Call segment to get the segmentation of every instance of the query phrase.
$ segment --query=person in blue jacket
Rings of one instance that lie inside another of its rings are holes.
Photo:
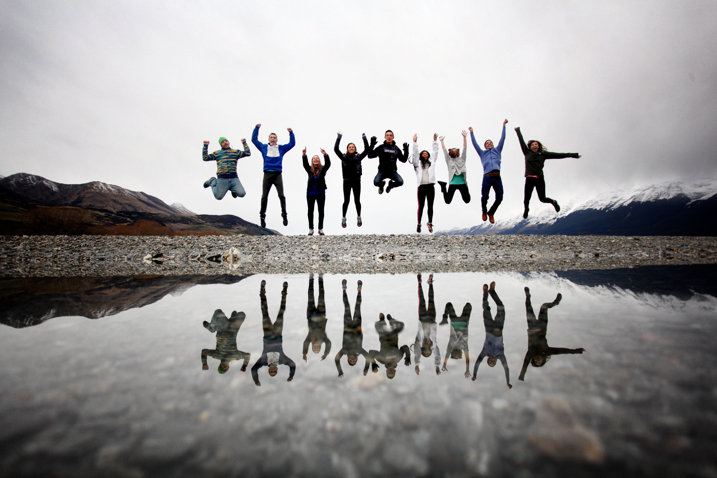
[[[503,187],[500,175],[501,159],[502,150],[504,145],[507,120],[506,118],[503,123],[502,132],[498,145],[494,147],[493,141],[489,139],[484,142],[485,150],[481,149],[475,139],[473,128],[469,127],[472,143],[480,157],[484,170],[484,174],[482,184],[482,196],[481,200],[482,210],[482,221],[489,219],[492,225],[495,221],[494,216],[496,211],[503,199]],[[489,210],[487,207],[491,187],[495,192],[495,201]]]
[[[290,136],[289,143],[282,145],[278,145],[278,139],[276,133],[270,133],[268,144],[261,143],[258,139],[258,135],[261,124],[257,124],[253,131],[252,138],[252,142],[262,154],[264,175],[263,179],[261,205],[260,213],[261,227],[266,227],[266,221],[265,221],[267,205],[268,195],[273,184],[276,188],[282,209],[283,226],[288,226],[288,220],[283,187],[282,170],[282,163],[284,155],[295,146],[295,137],[291,128],[286,128]]]

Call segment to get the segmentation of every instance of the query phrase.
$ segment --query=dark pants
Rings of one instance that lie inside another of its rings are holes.
[[[426,200],[428,201],[428,210],[427,208],[428,223],[432,225],[433,211],[433,206],[435,195],[435,184],[427,184],[419,186],[417,191],[418,199],[418,211],[417,216],[418,224],[420,224],[422,219],[423,211]]]
[[[360,177],[356,179],[344,179],[343,184],[343,190],[344,200],[342,208],[342,217],[346,217],[346,214],[348,209],[351,193],[353,191],[354,198],[354,202],[356,210],[357,216],[361,216],[361,204],[360,200],[361,188],[361,182]]]
[[[318,214],[319,218],[318,223],[318,227],[321,231],[323,229],[324,215],[325,197],[325,193],[315,195],[307,194],[308,218],[309,224],[309,228],[313,230],[314,228],[314,203],[318,204]]]
[[[444,198],[445,204],[450,204],[456,191],[460,191],[462,199],[466,203],[470,203],[471,199],[470,193],[467,184],[463,184],[461,185],[449,185],[447,191],[443,191]]]
[[[264,171],[261,202],[260,217],[265,218],[266,214],[268,195],[273,184],[276,188],[280,202],[282,211],[282,216],[286,217],[286,203],[284,195],[283,182],[281,171]]]
[[[388,179],[390,180],[389,185],[392,188],[401,187],[404,183],[404,181],[400,175],[396,171],[390,172],[386,172],[378,171],[378,172],[374,179],[374,184],[377,188],[384,183],[384,180]]]
[[[275,321],[273,325],[269,316],[267,301],[264,289],[260,288],[260,293],[262,316],[262,325],[264,336],[264,338],[278,338],[282,337],[283,323],[284,314],[286,306],[286,300],[287,292],[285,287],[282,291],[280,307]]]
[[[490,290],[483,294],[483,314],[485,330],[486,332],[491,334],[496,337],[502,336],[505,319],[505,309],[495,290]],[[496,304],[497,310],[495,318],[493,319],[488,299],[489,294]]]
[[[545,183],[544,178],[538,178],[526,177],[525,187],[524,192],[524,203],[525,209],[528,209],[530,200],[532,196],[533,189],[536,189],[540,202],[545,203],[549,203],[555,206],[556,202],[552,199],[545,196]]]
[[[421,283],[419,283],[419,310],[418,308],[419,316],[419,321],[429,323],[435,323],[436,319],[436,310],[434,300],[434,295],[433,284],[429,284],[428,301],[427,307]]]
[[[311,320],[312,318],[319,317],[326,317],[326,309],[324,295],[324,288],[323,279],[320,275],[319,280],[319,292],[318,305],[315,301],[314,292],[314,280],[312,276],[309,281],[307,304],[307,319]]]
[[[343,291],[344,313],[344,334],[349,332],[355,334],[362,334],[362,323],[361,308],[362,298],[360,290],[357,294],[354,310],[353,320],[351,314],[351,309],[349,300],[346,291]]]
[[[493,216],[503,199],[503,188],[502,181],[500,176],[484,176],[482,184],[482,199],[481,197],[482,212],[488,215]],[[487,205],[489,197],[490,188],[493,188],[495,192],[495,200],[489,211]]]

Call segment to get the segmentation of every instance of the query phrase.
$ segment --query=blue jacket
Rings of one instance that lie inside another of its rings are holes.
[[[295,143],[295,139],[293,131],[289,132],[290,136],[290,140],[288,144],[283,145],[279,145],[275,148],[271,148],[268,144],[262,143],[258,140],[259,127],[255,126],[252,136],[252,142],[262,154],[264,162],[263,171],[282,171],[282,163],[284,154],[294,147]]]
[[[473,131],[471,134],[471,140],[475,148],[481,159],[485,174],[495,170],[500,171],[502,150],[504,145],[506,129],[504,124],[503,126],[501,138],[497,146],[486,150],[481,149],[475,139]]]

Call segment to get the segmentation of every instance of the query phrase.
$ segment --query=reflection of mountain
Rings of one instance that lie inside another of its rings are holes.
[[[601,286],[626,290],[630,291],[636,294],[649,294],[663,296],[674,296],[681,300],[688,300],[697,294],[709,295],[717,299],[717,265],[706,265],[668,266],[647,266],[629,269],[600,270],[590,271],[559,271],[555,273],[559,278],[566,279],[579,286],[596,287]]]
[[[121,187],[96,181],[83,184],[65,184],[57,183],[36,175],[19,173],[0,179],[0,234],[57,234],[164,235],[187,234],[238,234],[257,235],[274,233],[233,215],[216,216],[195,214],[176,202],[171,206],[157,198],[142,192],[131,191]]]
[[[458,229],[442,232],[448,234],[510,234],[619,235],[712,236],[717,235],[717,222],[713,219],[717,214],[717,180],[704,180],[691,183],[668,183],[632,190],[612,191],[577,204],[564,204],[561,212],[556,215],[551,206],[541,204],[533,198],[531,217],[527,219],[520,217],[501,219],[493,225],[486,222],[466,229]]]
[[[169,294],[178,295],[194,285],[211,284],[231,284],[239,282],[248,276],[219,275],[217,276],[149,276],[94,278],[26,278],[0,279],[0,323],[17,328],[37,325],[55,317],[68,316],[82,316],[93,319],[114,315],[123,311],[148,305],[160,300]]]

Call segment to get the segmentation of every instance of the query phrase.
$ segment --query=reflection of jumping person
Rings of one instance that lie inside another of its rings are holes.
[[[483,316],[486,335],[483,348],[475,363],[472,380],[476,380],[478,368],[484,357],[488,357],[487,362],[490,367],[494,367],[499,359],[504,369],[507,386],[511,389],[509,370],[507,359],[504,352],[503,330],[505,319],[505,309],[495,290],[495,282],[491,282],[489,289],[488,285],[483,285]],[[496,304],[497,310],[495,320],[492,316],[488,298],[489,294]]]
[[[229,320],[221,309],[216,309],[212,317],[211,323],[204,321],[203,326],[212,333],[216,332],[216,346],[215,350],[203,349],[201,353],[202,370],[208,370],[207,357],[211,357],[220,361],[218,372],[222,374],[226,373],[229,369],[231,361],[239,360],[243,360],[241,371],[245,373],[251,354],[237,350],[237,341],[236,336],[245,318],[244,312],[239,312],[233,311]]]
[[[278,145],[278,139],[276,133],[270,133],[268,140],[268,144],[261,143],[258,139],[258,135],[261,124],[257,124],[254,129],[252,135],[252,142],[262,154],[263,158],[263,168],[264,174],[263,178],[260,214],[261,227],[266,227],[266,221],[265,221],[268,198],[272,185],[275,186],[281,204],[283,223],[284,227],[288,225],[288,218],[286,208],[286,204],[283,187],[282,170],[283,155],[295,146],[295,139],[294,134],[291,128],[287,128],[290,138],[289,143],[282,145]]]
[[[208,149],[209,141],[204,141],[202,156],[203,161],[217,161],[217,178],[212,177],[204,183],[204,188],[211,187],[214,195],[217,200],[221,200],[225,195],[227,191],[231,191],[233,197],[244,197],[246,193],[237,175],[237,160],[242,157],[247,157],[251,154],[245,139],[241,139],[243,146],[243,150],[232,149],[227,138],[220,136],[219,141],[222,149],[208,155]]]
[[[314,231],[314,204],[318,204],[318,210],[319,222],[318,220],[319,235],[324,235],[323,230],[326,183],[325,178],[327,172],[331,165],[331,161],[325,150],[321,149],[325,161],[323,165],[318,155],[314,155],[310,166],[306,154],[306,148],[304,148],[302,154],[302,160],[303,166],[308,175],[307,192],[307,200],[309,227],[310,230],[308,235],[313,235]]]
[[[447,372],[447,362],[449,357],[458,360],[462,358],[463,351],[465,353],[465,359],[466,367],[464,375],[466,378],[470,377],[469,364],[468,329],[472,307],[470,303],[466,303],[460,317],[456,315],[452,302],[448,302],[445,307],[443,318],[443,323],[450,319],[451,328],[449,342],[443,364],[442,370]]]
[[[515,128],[521,148],[525,157],[525,177],[526,179],[524,193],[524,209],[523,218],[527,218],[529,213],[529,203],[532,196],[533,189],[536,189],[540,202],[552,204],[557,212],[560,212],[560,207],[557,201],[547,197],[545,191],[545,182],[543,172],[545,160],[571,157],[574,158],[581,158],[581,155],[577,153],[558,153],[548,152],[539,141],[531,140],[526,145],[519,127]]]
[[[388,178],[389,183],[386,189],[387,194],[394,188],[402,186],[404,182],[402,178],[397,172],[397,161],[406,162],[408,158],[408,143],[403,143],[403,153],[394,141],[394,133],[390,130],[385,131],[385,141],[377,147],[375,147],[376,140],[375,136],[371,138],[371,149],[368,154],[368,158],[379,158],[378,172],[374,179],[374,185],[379,188],[379,194],[383,194],[385,181]]]
[[[318,306],[315,302],[314,295],[314,280],[313,273],[310,273],[307,306],[308,333],[303,345],[303,360],[307,362],[307,353],[310,342],[312,346],[312,351],[316,354],[320,353],[322,344],[325,344],[325,351],[321,358],[322,362],[328,355],[331,348],[331,342],[326,333],[326,326],[327,322],[324,295],[323,275],[319,275],[319,291]]]
[[[446,182],[438,181],[446,204],[450,204],[456,191],[460,191],[462,199],[465,203],[469,203],[471,198],[467,183],[466,165],[467,135],[467,131],[462,131],[463,139],[463,151],[459,154],[459,148],[452,148],[446,152],[444,141],[444,136],[439,137],[441,144],[448,170],[449,179],[448,184],[448,189],[446,189]]]
[[[275,376],[278,371],[278,365],[287,365],[290,369],[289,377],[287,381],[292,381],[296,367],[294,362],[283,353],[283,339],[282,335],[283,325],[283,316],[286,306],[286,300],[288,285],[287,281],[283,283],[280,306],[276,321],[272,324],[268,311],[265,288],[266,281],[262,280],[261,284],[260,293],[262,316],[262,324],[264,336],[263,341],[263,351],[261,356],[254,365],[251,370],[253,379],[257,386],[261,386],[258,376],[259,369],[264,366],[268,366],[268,372],[271,377]]]
[[[385,365],[387,377],[393,379],[396,373],[396,367],[402,358],[406,366],[410,366],[410,349],[406,344],[398,348],[398,336],[404,327],[404,323],[393,319],[390,314],[386,317],[380,312],[379,319],[375,325],[376,330],[379,336],[380,344],[380,351],[372,350],[369,352],[367,361],[364,368],[364,375],[366,374],[370,363],[375,364],[377,361]],[[372,370],[376,372],[377,368]],[[385,322],[387,317],[388,323]]]
[[[335,357],[335,362],[339,378],[343,377],[343,373],[340,362],[343,355],[347,355],[347,361],[350,366],[355,366],[358,360],[359,355],[363,356],[368,364],[368,352],[362,348],[363,339],[362,326],[361,307],[362,297],[361,293],[362,287],[362,282],[360,279],[357,284],[357,294],[354,312],[352,320],[350,303],[346,292],[347,282],[344,278],[342,282],[344,309],[344,321],[343,342],[342,347]],[[375,363],[373,368],[377,370]]]
[[[420,372],[419,364],[422,356],[427,358],[434,354],[434,363],[436,374],[440,374],[440,367],[441,363],[440,352],[437,341],[437,335],[436,312],[434,300],[433,278],[433,274],[429,275],[428,283],[429,287],[428,292],[428,304],[426,305],[422,284],[422,277],[419,273],[417,276],[418,284],[419,306],[418,312],[419,316],[419,326],[415,342],[413,346],[415,369],[417,376]]]
[[[469,128],[472,143],[480,157],[484,169],[484,173],[481,192],[482,218],[483,222],[489,219],[491,224],[495,223],[494,216],[496,211],[503,199],[503,187],[500,175],[501,157],[505,139],[505,126],[509,120],[505,119],[503,123],[502,133],[498,144],[495,148],[492,140],[488,139],[484,144],[485,150],[481,149],[476,141],[472,127]],[[487,205],[491,187],[495,192],[495,200],[489,211]]]
[[[362,159],[369,153],[371,148],[365,134],[362,134],[364,148],[363,152],[359,154],[354,143],[349,143],[345,154],[340,151],[339,146],[343,134],[339,131],[336,141],[334,149],[335,154],[341,159],[342,165],[343,187],[343,193],[344,201],[342,207],[342,227],[346,228],[346,216],[352,190],[354,196],[354,200],[357,216],[357,226],[362,227],[360,196],[361,192]]]
[[[418,188],[417,192],[418,200],[417,227],[417,232],[421,233],[421,225],[424,205],[427,199],[428,205],[427,213],[428,217],[428,230],[431,234],[433,230],[432,222],[433,218],[433,206],[435,195],[435,166],[438,154],[437,134],[434,134],[433,151],[433,156],[425,150],[418,154],[417,134],[413,135],[413,146],[412,163],[417,176]]]
[[[538,319],[536,319],[531,303],[531,296],[529,288],[525,286],[526,303],[525,301],[528,327],[528,350],[525,357],[519,378],[523,382],[529,363],[536,367],[541,367],[545,365],[552,355],[569,354],[581,354],[586,350],[583,348],[574,349],[562,348],[553,348],[548,345],[546,336],[548,323],[548,309],[552,308],[560,303],[562,296],[558,293],[555,300],[550,303],[544,303],[540,308]]]

